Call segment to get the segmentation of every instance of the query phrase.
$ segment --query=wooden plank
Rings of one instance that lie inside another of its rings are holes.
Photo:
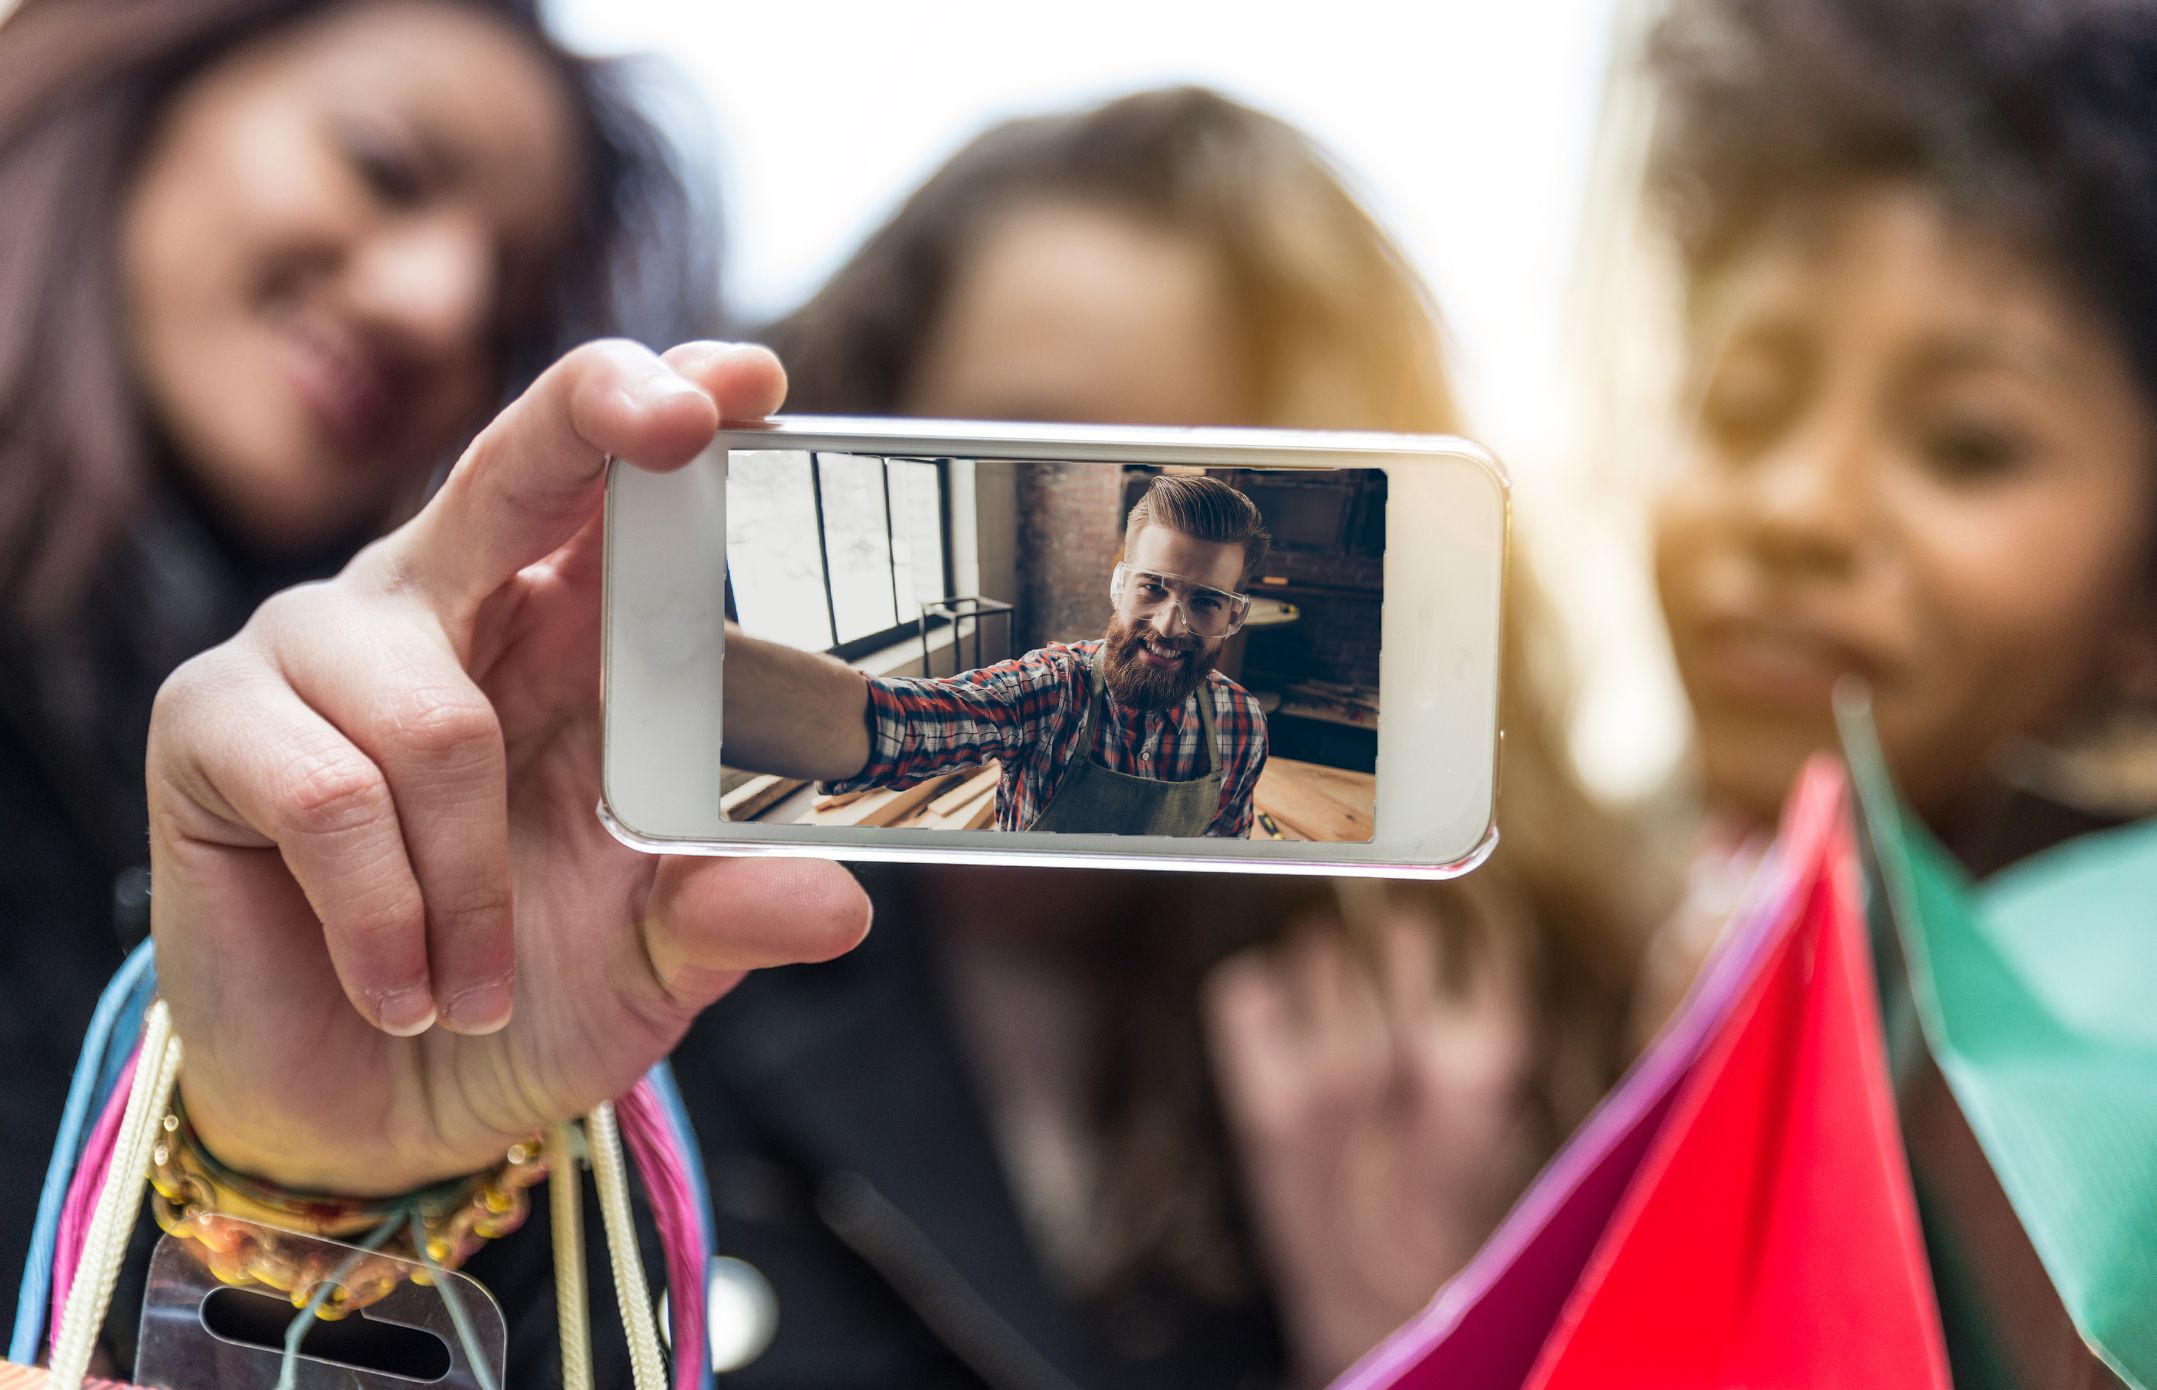
[[[1356,799],[1369,800],[1374,796],[1376,778],[1373,774],[1340,767],[1272,755],[1262,773],[1262,778],[1267,775],[1320,784]]]
[[[1295,771],[1314,785],[1323,787],[1331,794],[1351,805],[1367,805],[1375,800],[1375,778],[1373,774],[1318,764],[1294,763]]]
[[[1283,784],[1260,792],[1258,806],[1268,812],[1287,834],[1321,842],[1361,842],[1370,839],[1372,823],[1370,815],[1359,815],[1329,798],[1301,786]]]
[[[1269,759],[1253,796],[1257,807],[1271,815],[1285,835],[1330,842],[1368,841],[1374,829],[1375,778],[1367,774],[1352,773],[1285,759]]]
[[[889,827],[906,818],[958,779],[959,773],[929,779],[891,794],[891,799],[871,815],[863,819],[859,824]]]
[[[767,824],[785,824],[802,823],[811,813],[817,796],[815,783],[805,783],[792,792],[759,811],[755,818],[759,822]]]
[[[722,817],[726,820],[743,820],[755,818],[759,813],[804,784],[803,779],[783,777],[773,774],[764,774],[750,779],[722,797]]]
[[[941,815],[969,806],[980,797],[993,794],[1001,778],[1000,763],[991,762],[966,777],[955,787],[938,796],[930,808]]]
[[[984,801],[993,802],[997,789],[997,783],[992,781],[978,792],[963,798],[957,799],[948,805],[939,804],[939,812],[946,814],[965,814]]]
[[[887,827],[907,817],[954,782],[960,774],[947,774],[927,779],[904,789],[879,789],[868,792],[842,806],[812,811],[801,823],[809,824]]]
[[[849,804],[867,794],[863,789],[820,796],[815,802],[813,808],[818,811],[829,810]]]
[[[822,809],[812,808],[799,820],[800,824],[853,826],[863,823],[862,817],[872,814],[898,793],[888,789],[880,789],[867,792],[843,805]]]
[[[1284,807],[1277,803],[1272,805],[1260,805],[1258,809],[1268,815],[1281,833],[1282,839],[1293,841],[1312,841],[1320,838],[1319,834],[1298,823]]]
[[[992,763],[968,777],[955,788],[938,797],[909,820],[897,824],[906,828],[957,830],[978,828],[994,820],[996,791],[1000,778],[1000,765]]]

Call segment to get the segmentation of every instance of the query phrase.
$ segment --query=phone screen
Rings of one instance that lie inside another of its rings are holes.
[[[837,827],[1371,842],[1376,792],[1387,472],[1376,467],[1230,468],[920,456],[796,449],[730,450],[725,484],[726,614],[743,634],[833,656],[865,677],[869,758],[852,777],[814,783],[735,763],[721,742],[721,819]],[[754,655],[735,643],[722,662],[730,690]],[[798,737],[809,742],[845,736],[804,711]]]

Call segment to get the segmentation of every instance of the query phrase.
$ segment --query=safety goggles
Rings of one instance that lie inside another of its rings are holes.
[[[1241,628],[1250,608],[1250,596],[1203,585],[1176,575],[1138,569],[1119,563],[1112,572],[1112,600],[1123,614],[1134,619],[1151,620],[1164,606],[1174,604],[1181,612],[1186,629],[1199,636],[1213,638],[1232,634]]]

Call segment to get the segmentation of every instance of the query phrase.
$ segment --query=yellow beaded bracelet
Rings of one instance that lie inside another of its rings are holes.
[[[389,1199],[356,1199],[284,1190],[226,1168],[199,1143],[176,1096],[152,1155],[152,1211],[162,1229],[185,1240],[214,1276],[228,1285],[274,1287],[302,1308],[350,1252],[309,1241],[279,1239],[283,1234],[348,1241],[400,1220],[404,1226],[343,1274],[320,1308],[321,1317],[334,1319],[377,1302],[395,1288],[417,1264],[456,1269],[485,1242],[517,1230],[529,1214],[529,1190],[548,1174],[543,1147],[538,1136],[511,1145],[501,1162],[489,1170]]]

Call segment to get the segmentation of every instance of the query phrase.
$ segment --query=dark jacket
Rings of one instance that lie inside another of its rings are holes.
[[[75,613],[34,633],[0,615],[0,982],[0,1057],[0,1248],[0,1305],[11,1315],[38,1194],[80,1042],[99,993],[125,952],[148,931],[148,857],[144,762],[151,707],[162,680],[183,661],[233,634],[262,600],[283,587],[335,571],[357,540],[298,557],[271,558],[250,554],[220,535],[186,499],[168,491],[153,498],[123,535]]]
[[[759,1358],[721,1382],[747,1390],[853,1386],[1066,1390],[1070,1387],[1258,1387],[1277,1383],[1282,1358],[1272,1312],[1260,1301],[1222,1308],[1167,1294],[1094,1310],[1059,1292],[1027,1236],[936,978],[926,924],[907,911],[904,868],[862,873],[879,910],[867,942],[831,964],[757,972],[704,1016],[674,1058],[707,1157],[717,1210],[719,1249],[761,1270],[778,1296],[777,1337]]]

